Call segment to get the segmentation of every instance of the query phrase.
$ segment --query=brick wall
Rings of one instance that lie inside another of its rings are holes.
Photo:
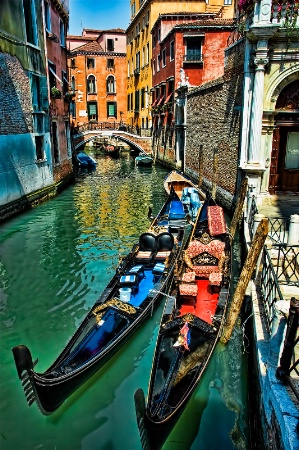
[[[226,52],[226,63],[224,76],[190,91],[187,96],[186,142],[185,157],[185,168],[187,173],[196,178],[198,178],[200,145],[202,146],[203,156],[203,171],[204,183],[210,190],[213,179],[213,162],[214,152],[218,151],[218,169],[217,184],[218,188],[217,195],[225,196],[225,203],[229,206],[237,189],[239,150],[239,142],[242,96],[244,48],[243,41]]]
[[[0,134],[6,135],[13,134],[25,134],[32,131],[33,129],[31,109],[31,101],[30,86],[28,74],[23,68],[20,62],[17,58],[6,53],[0,53],[0,110]]]

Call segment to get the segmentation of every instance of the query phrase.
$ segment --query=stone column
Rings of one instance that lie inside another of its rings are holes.
[[[290,224],[288,237],[287,244],[288,246],[299,245],[299,215],[297,214],[295,214],[290,216]]]
[[[264,76],[265,68],[268,63],[268,58],[266,57],[268,50],[267,45],[267,41],[259,41],[257,45],[256,57],[254,61],[256,68],[253,91],[251,115],[251,122],[249,138],[248,165],[256,165],[261,167],[260,154],[262,124],[263,110],[264,88]]]

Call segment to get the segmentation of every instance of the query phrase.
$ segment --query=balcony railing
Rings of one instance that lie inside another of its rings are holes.
[[[186,54],[188,55],[184,55],[184,63],[202,63],[204,58],[204,55],[202,54]]]
[[[272,0],[271,21],[273,23],[281,24],[282,26],[286,26],[286,21],[290,27],[295,27],[299,25],[298,12],[298,1],[290,0]]]

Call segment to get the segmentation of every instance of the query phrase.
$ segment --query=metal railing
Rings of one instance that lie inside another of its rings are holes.
[[[277,280],[280,285],[299,286],[299,245],[288,246],[285,244],[275,244],[272,248],[272,259],[273,263],[276,262],[275,267],[275,271]]]
[[[299,286],[299,245],[287,246],[287,241],[289,226],[289,219],[281,218],[268,218],[269,230],[268,234],[272,242],[272,248],[268,250],[265,245],[262,251],[260,279],[256,283],[259,291],[267,327],[269,333],[272,334],[274,322],[276,306],[277,302],[284,299],[280,286],[284,285]],[[298,333],[299,317],[299,300],[292,296],[289,311],[284,343],[276,373],[277,378],[290,386],[293,391],[298,401],[299,399],[298,381],[299,375],[299,337]],[[254,196],[250,196],[247,212],[247,222],[250,236],[253,240],[254,228],[254,216],[259,213]]]

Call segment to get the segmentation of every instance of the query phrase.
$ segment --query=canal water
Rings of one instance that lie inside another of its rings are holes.
[[[118,159],[112,159],[108,156],[97,157],[96,171],[82,173],[75,182],[57,197],[0,225],[0,310],[1,314],[0,381],[0,450],[141,450],[141,445],[136,421],[133,394],[140,386],[146,393],[157,331],[163,305],[158,308],[152,317],[99,372],[65,402],[63,406],[51,416],[43,416],[35,404],[28,408],[16,371],[11,348],[19,343],[30,347],[34,360],[39,359],[36,370],[41,372],[47,369],[63,348],[114,273],[120,257],[125,255],[148,225],[147,211],[150,205],[156,214],[166,198],[162,182],[168,171],[156,165],[151,168],[136,167],[129,154],[124,154]],[[212,450],[249,449],[248,440],[246,356],[242,327],[238,325],[229,344],[224,347],[219,345],[201,384],[194,394],[165,444],[162,450]],[[234,248],[235,271],[234,284],[237,279],[240,262],[240,249],[237,244]]]

